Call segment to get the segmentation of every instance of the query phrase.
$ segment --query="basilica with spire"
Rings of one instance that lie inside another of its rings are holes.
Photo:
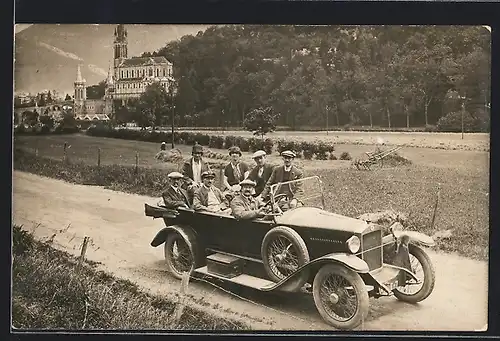
[[[127,101],[133,98],[139,98],[149,84],[156,82],[160,83],[169,92],[169,85],[174,84],[173,71],[173,64],[163,56],[149,57],[136,57],[128,58],[128,44],[127,31],[124,24],[118,24],[114,31],[114,49],[113,62],[109,67],[108,74],[105,85],[105,93],[103,99],[93,100],[87,99],[86,90],[86,81],[82,76],[80,66],[78,66],[76,79],[74,83],[74,112],[77,119],[84,120],[108,120],[113,116],[115,103],[120,103],[124,106]]]

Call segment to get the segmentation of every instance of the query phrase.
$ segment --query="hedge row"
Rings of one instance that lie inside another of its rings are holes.
[[[71,134],[76,133],[80,131],[78,127],[64,127],[59,125],[54,128],[47,125],[39,125],[27,127],[23,125],[19,125],[14,129],[14,133],[18,135],[36,135],[59,134]]]
[[[254,152],[258,150],[264,150],[267,154],[271,154],[276,150],[281,153],[284,150],[293,150],[299,158],[312,159],[314,155],[320,160],[335,159],[333,153],[335,149],[333,145],[322,141],[317,141],[313,142],[278,139],[274,140],[270,138],[262,139],[253,137],[249,138],[238,136],[228,135],[224,136],[216,135],[211,135],[198,132],[176,131],[174,134],[174,143],[179,144],[193,145],[196,143],[210,148],[221,149],[227,149],[233,146],[238,146],[244,152]],[[86,131],[89,136],[106,137],[160,143],[164,141],[168,142],[172,140],[172,132],[157,131],[135,130],[123,128],[116,129],[105,127],[91,127]]]

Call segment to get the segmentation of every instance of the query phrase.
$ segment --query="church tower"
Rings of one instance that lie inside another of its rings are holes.
[[[115,70],[121,62],[121,61],[128,58],[128,49],[127,30],[123,24],[119,24],[115,29],[114,34],[114,64]]]
[[[82,78],[80,67],[80,65],[78,65],[77,71],[77,75],[76,79],[74,83],[74,102],[75,112],[78,113],[83,113],[85,107],[86,95],[86,80]]]
[[[105,114],[109,116],[107,117],[112,117],[114,113],[113,109],[113,100],[115,87],[113,77],[113,72],[112,67],[110,62],[108,73],[108,76],[106,81],[105,94],[104,98],[105,102]]]

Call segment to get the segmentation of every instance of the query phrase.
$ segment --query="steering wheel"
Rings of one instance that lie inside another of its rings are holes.
[[[286,193],[282,193],[277,195],[274,197],[275,204],[277,204],[287,198],[287,194]],[[270,200],[268,200],[264,205],[263,207],[266,208],[264,207],[270,206],[272,201]],[[279,212],[280,211],[279,213],[284,213],[278,205]],[[272,212],[272,209],[271,210]]]

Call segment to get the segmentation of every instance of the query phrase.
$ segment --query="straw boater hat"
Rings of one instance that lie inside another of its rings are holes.
[[[261,150],[259,150],[255,152],[252,156],[253,159],[267,155],[265,151]]]
[[[193,144],[192,150],[192,154],[197,153],[202,153],[203,155],[203,147],[201,145],[197,144],[195,144],[194,146]]]
[[[238,146],[233,146],[229,148],[229,155],[234,154],[239,154],[240,156],[242,155],[241,150]]]
[[[168,174],[168,177],[171,179],[182,179],[184,177],[181,173],[177,172],[172,172]]]
[[[286,150],[282,152],[281,155],[286,157],[295,158],[296,156],[297,155],[293,152],[288,150]]]
[[[166,142],[161,142],[161,145],[166,145]]]
[[[255,187],[256,185],[257,184],[253,181],[249,179],[246,179],[242,181],[238,184],[241,186],[250,186]]]
[[[215,178],[215,173],[213,171],[209,170],[210,171],[205,171],[201,174],[201,178],[203,179],[207,177],[211,177]]]

